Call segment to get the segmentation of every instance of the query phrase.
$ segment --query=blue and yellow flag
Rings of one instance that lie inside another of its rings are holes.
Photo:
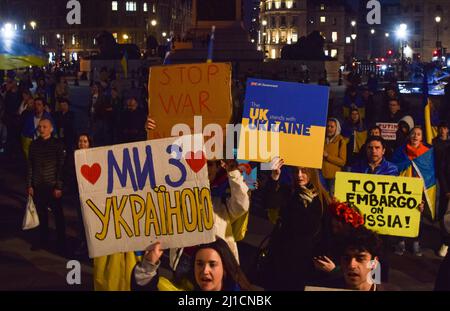
[[[431,145],[432,144],[432,140],[437,136],[437,127],[433,126],[432,121],[432,103],[429,97],[429,93],[428,80],[426,70],[424,74],[423,85],[423,95],[424,117],[424,123],[426,140],[427,144]]]
[[[121,60],[121,64],[124,74],[125,79],[127,79],[128,73],[128,56],[126,51],[125,51]]]
[[[215,26],[212,26],[212,29],[210,38],[208,48],[208,52],[207,63],[212,63],[213,59],[214,39],[215,41]]]
[[[123,252],[105,256],[103,256],[94,258],[93,272],[94,286],[95,291],[131,291],[131,277],[134,267],[141,258],[134,252]]]
[[[392,158],[392,162],[397,166],[401,176],[408,177],[420,177],[424,183],[424,190],[427,206],[429,207],[432,219],[435,220],[436,210],[436,181],[434,161],[434,151],[432,148],[420,156],[412,160],[410,160],[404,150],[404,147],[397,149]]]
[[[33,66],[37,66],[41,67],[46,66],[48,62],[48,58],[45,53],[30,45],[18,42],[13,39],[0,39],[0,70],[11,70]]]

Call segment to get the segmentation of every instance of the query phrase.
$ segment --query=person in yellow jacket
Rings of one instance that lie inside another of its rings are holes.
[[[323,156],[323,160],[322,173],[327,185],[326,185],[331,195],[335,194],[334,193],[334,188],[335,178],[336,172],[342,171],[345,165],[347,157],[346,152],[346,142],[344,138],[341,134],[341,126],[339,120],[335,118],[329,118],[327,122],[326,134],[324,151]]]
[[[194,259],[190,268],[190,276],[189,280],[192,286],[189,288],[178,288],[165,278],[159,276],[158,271],[160,264],[160,259],[163,253],[162,247],[159,242],[153,244],[148,247],[142,261],[136,265],[131,276],[132,280],[131,287],[134,290],[152,290],[167,291],[188,290],[211,291],[229,291],[250,290],[252,286],[245,275],[242,271],[234,255],[226,242],[222,239],[217,237],[217,241],[210,243],[196,246],[193,255]]]

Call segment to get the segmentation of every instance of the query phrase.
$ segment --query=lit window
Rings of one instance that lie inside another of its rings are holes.
[[[136,11],[137,9],[137,3],[133,1],[127,1],[126,4],[126,11]]]
[[[118,2],[116,1],[112,1],[112,11],[117,11],[118,9]]]
[[[148,11],[148,6],[146,2],[144,2],[143,5],[143,11],[146,12]]]
[[[286,0],[286,8],[291,9],[293,6],[293,1],[291,0]]]
[[[338,39],[338,33],[336,32],[332,32],[332,42],[336,42]]]
[[[23,30],[26,30],[26,26],[27,25],[23,24]]]
[[[276,58],[276,49],[272,49],[271,52],[271,58],[274,59]]]
[[[320,7],[321,12],[322,11],[325,10],[325,4],[321,4]]]
[[[329,55],[333,58],[335,58],[337,56],[338,52],[338,50],[336,49],[332,49],[331,51],[331,55]]]
[[[72,45],[76,45],[76,36],[74,35],[72,35]]]
[[[323,23],[327,22],[326,21],[326,17],[325,16],[321,16],[320,18],[320,22]]]
[[[297,33],[293,33],[292,36],[292,42],[295,43],[298,41],[298,34]]]
[[[279,0],[275,0],[275,8],[278,9],[281,7],[281,1]]]
[[[346,37],[346,43],[349,44],[351,43],[351,37]]]
[[[328,56],[329,54],[328,50],[325,50],[324,52],[325,56]]]
[[[156,13],[156,4],[153,4],[152,7],[152,13]]]
[[[113,36],[116,42],[117,42],[118,34],[117,33],[113,33]]]
[[[96,45],[96,38],[93,39],[93,44]]]

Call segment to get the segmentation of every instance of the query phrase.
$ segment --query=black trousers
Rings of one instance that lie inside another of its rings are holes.
[[[40,223],[39,227],[40,237],[40,242],[44,244],[48,242],[49,229],[48,218],[49,208],[51,209],[55,217],[55,221],[57,236],[57,243],[58,247],[65,247],[66,238],[65,237],[65,223],[63,211],[62,209],[61,198],[57,199],[53,196],[53,188],[47,187],[43,188],[34,188],[34,200],[38,214]]]

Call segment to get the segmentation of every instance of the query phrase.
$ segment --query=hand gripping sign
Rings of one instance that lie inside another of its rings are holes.
[[[364,218],[364,226],[380,234],[385,235],[408,237],[417,237],[419,232],[420,212],[418,208],[421,203],[424,185],[420,178],[415,178],[377,175],[350,173],[338,172],[336,176],[335,191],[335,196],[339,201],[354,204],[361,212]]]
[[[90,258],[121,252],[143,250],[149,245],[157,241],[161,241],[165,248],[185,247],[214,241],[215,237],[213,212],[208,179],[206,160],[202,147],[202,135],[195,135],[126,144],[76,151],[75,156],[77,178]],[[195,144],[186,143],[195,139]]]

